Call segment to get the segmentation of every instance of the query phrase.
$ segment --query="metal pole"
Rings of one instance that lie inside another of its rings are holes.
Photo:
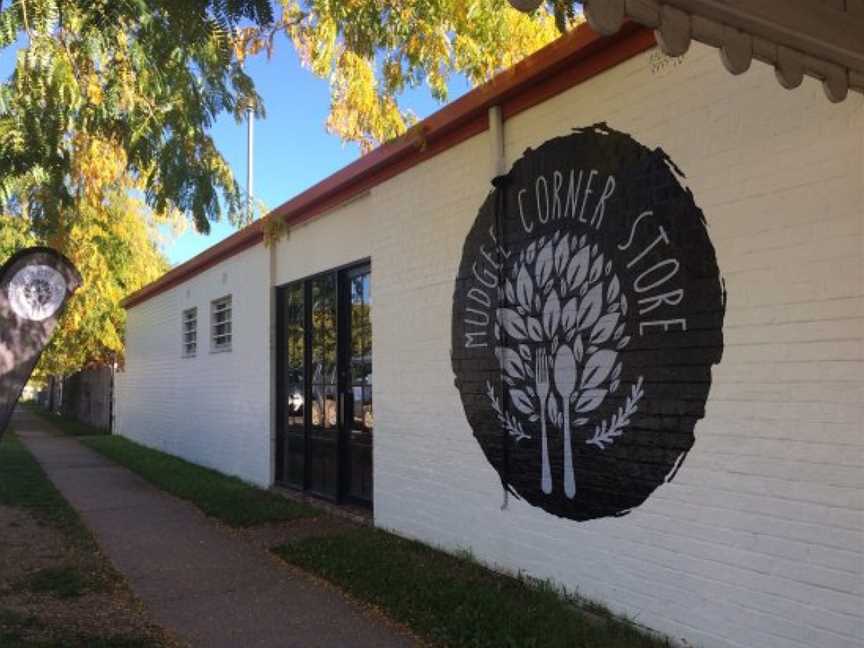
[[[254,113],[251,108],[247,110],[247,180],[246,184],[247,192],[247,216],[250,221],[253,215],[253,155],[254,151],[253,134]]]

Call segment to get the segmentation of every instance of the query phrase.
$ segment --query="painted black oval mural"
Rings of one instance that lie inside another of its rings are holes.
[[[703,415],[711,383],[711,367],[722,357],[725,296],[714,250],[703,215],[670,157],[602,124],[551,140],[524,154],[507,175],[497,178],[465,242],[453,300],[452,363],[466,415],[483,452],[509,491],[555,515],[580,520],[623,514],[642,503],[660,485],[672,477],[694,442],[694,426]]]

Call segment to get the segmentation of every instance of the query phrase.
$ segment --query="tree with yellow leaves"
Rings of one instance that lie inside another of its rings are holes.
[[[448,98],[448,79],[456,72],[476,86],[545,45],[581,19],[570,0],[545,1],[538,9],[527,14],[515,10],[504,0],[279,0],[281,14],[272,25],[244,27],[236,35],[238,57],[272,50],[275,34],[285,32],[296,48],[304,65],[318,76],[330,80],[331,104],[326,128],[344,141],[358,142],[365,153],[381,143],[405,132],[417,118],[399,105],[399,96],[404,90],[426,84],[435,98],[443,102]]]
[[[0,86],[0,261],[27,244],[45,244],[63,253],[78,267],[83,279],[36,371],[42,375],[71,373],[91,362],[106,361],[122,351],[124,316],[121,299],[163,273],[169,266],[156,245],[157,227],[191,219],[199,231],[208,231],[210,221],[226,215],[235,223],[243,220],[245,199],[228,165],[206,131],[221,112],[229,111],[241,118],[248,107],[261,111],[253,86],[233,53],[232,34],[241,19],[261,24],[272,22],[270,0],[187,0],[183,2],[132,0],[17,0],[0,4],[0,50],[18,49],[13,75]]]
[[[426,83],[436,98],[446,101],[449,75],[458,72],[477,85],[555,38],[575,17],[570,0],[552,0],[527,16],[515,10],[504,0],[111,0],[0,0],[0,52],[18,47],[14,74],[0,85],[0,260],[26,244],[44,243],[68,255],[85,278],[40,366],[44,373],[67,373],[122,350],[123,297],[161,274],[167,267],[153,240],[159,224],[191,221],[200,232],[208,232],[210,222],[225,217],[237,224],[244,222],[246,198],[208,131],[220,113],[233,114],[239,121],[249,109],[262,117],[263,105],[243,67],[245,58],[271,48],[276,34],[285,32],[310,71],[331,81],[331,108],[326,127],[345,141],[359,142],[363,152],[404,132],[416,118],[398,103],[404,89]]]

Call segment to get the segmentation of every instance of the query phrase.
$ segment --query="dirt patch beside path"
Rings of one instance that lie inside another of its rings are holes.
[[[183,645],[153,623],[144,607],[133,596],[124,582],[94,545],[69,537],[62,530],[40,520],[25,510],[0,505],[0,644],[5,648],[36,645],[86,646],[95,645],[174,647]]]

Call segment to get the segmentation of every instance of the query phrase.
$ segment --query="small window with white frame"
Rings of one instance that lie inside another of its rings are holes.
[[[182,333],[183,357],[191,357],[197,354],[197,308],[193,307],[183,311],[182,316]]]
[[[229,295],[211,302],[211,351],[230,351],[232,338],[232,307],[231,296]]]

